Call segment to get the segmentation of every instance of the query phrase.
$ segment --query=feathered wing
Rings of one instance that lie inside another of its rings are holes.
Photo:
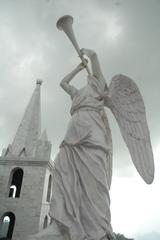
[[[153,155],[148,127],[146,116],[144,103],[141,95],[138,88],[134,82],[129,77],[122,75],[117,75],[113,77],[109,87],[109,98],[106,98],[105,105],[110,108],[117,121],[121,131],[121,133],[128,148],[130,152],[132,160],[137,170],[146,183],[150,184],[153,180],[154,176],[154,162]]]

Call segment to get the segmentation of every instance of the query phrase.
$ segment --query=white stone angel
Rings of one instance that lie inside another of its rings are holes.
[[[67,132],[60,146],[60,150],[54,162],[55,166],[54,172],[53,189],[53,195],[51,204],[50,215],[53,220],[51,225],[43,231],[30,237],[29,239],[64,240],[110,240],[115,238],[111,226],[109,189],[110,189],[112,174],[112,146],[111,133],[104,107],[109,107],[117,121],[124,139],[130,152],[134,165],[143,179],[149,184],[153,181],[154,173],[154,164],[149,132],[147,124],[144,104],[140,93],[135,83],[129,78],[123,75],[118,75],[114,76],[108,88],[101,71],[97,56],[94,51],[86,49],[82,49],[80,53],[89,57],[91,64],[92,72],[87,78],[87,84],[83,88],[78,89],[70,84],[70,82],[76,74],[85,68],[85,64],[83,62],[63,79],[60,85],[71,97],[72,101],[71,114],[71,119],[68,126]]]

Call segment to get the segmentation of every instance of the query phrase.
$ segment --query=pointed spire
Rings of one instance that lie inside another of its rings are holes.
[[[44,141],[48,141],[48,138],[46,129],[44,130],[43,131],[41,135],[40,140]]]
[[[16,156],[20,156],[18,155],[22,153],[22,151],[25,151],[26,155],[27,156],[32,157],[33,155],[35,146],[38,139],[41,133],[41,113],[40,94],[40,87],[43,81],[38,79],[36,83],[36,87],[30,100],[18,129],[12,144],[12,154]]]

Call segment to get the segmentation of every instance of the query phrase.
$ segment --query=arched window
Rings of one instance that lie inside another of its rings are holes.
[[[51,216],[50,220],[50,224],[54,223],[53,222],[53,218]]]
[[[15,222],[15,216],[12,212],[8,212],[4,214],[1,219],[0,224],[0,239],[5,240],[11,240],[12,238]]]
[[[49,217],[45,216],[43,227],[44,230],[48,225],[48,218]]]
[[[16,198],[20,197],[21,188],[22,184],[23,176],[23,170],[20,168],[17,168],[13,169],[10,176],[9,185],[9,194],[8,196],[12,198]]]
[[[50,202],[51,201],[51,197],[52,183],[52,175],[50,174],[48,182],[48,186],[47,195],[47,202]]]

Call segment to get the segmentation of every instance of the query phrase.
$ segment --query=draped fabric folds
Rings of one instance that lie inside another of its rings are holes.
[[[110,208],[109,185],[107,177],[107,173],[112,150],[111,140],[107,133],[109,127],[105,116],[103,99],[101,99],[101,92],[103,95],[104,86],[100,86],[98,80],[92,77],[85,88],[78,90],[73,89],[71,114],[72,116],[65,136],[60,146],[60,150],[54,162],[53,193],[51,204],[50,212],[53,222],[47,229],[35,235],[29,237],[29,239],[33,240],[37,239],[56,240],[109,240],[113,239],[113,235],[110,220]],[[92,85],[94,82],[94,88]]]

